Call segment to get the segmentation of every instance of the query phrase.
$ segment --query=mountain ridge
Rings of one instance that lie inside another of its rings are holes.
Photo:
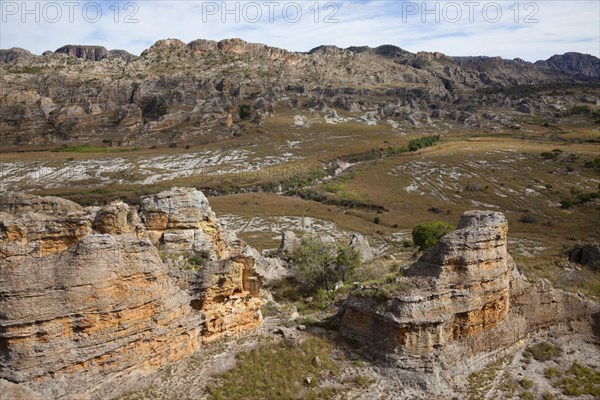
[[[143,51],[140,56],[161,42],[172,40],[191,48],[195,42],[200,41],[213,44],[215,48],[221,49],[222,44],[230,42],[243,43],[254,47],[259,46],[271,51],[280,51],[292,54],[300,54],[311,55],[317,53],[343,51],[358,53],[368,52],[384,56],[391,55],[414,56],[421,53],[426,54],[437,54],[446,57],[445,53],[437,52],[429,52],[421,51],[414,53],[392,44],[383,44],[376,47],[364,46],[350,46],[345,48],[334,45],[319,45],[305,52],[299,51],[292,51],[282,48],[259,43],[247,42],[238,38],[231,38],[218,41],[199,38],[187,43],[175,38],[159,40]],[[600,59],[588,53],[567,52],[562,54],[555,54],[545,60],[527,61],[517,57],[512,59],[489,55],[471,56],[446,56],[456,60],[485,60],[490,59],[515,62],[533,65],[539,68],[548,69],[556,69],[566,72],[578,72],[563,66],[567,62],[578,64],[578,60],[585,60],[597,66],[596,71],[586,69],[586,76],[599,77]],[[126,52],[129,56],[138,57],[126,50],[107,49],[100,45],[76,45],[68,44],[56,49],[54,53],[68,53],[69,49],[85,49],[90,50],[97,49],[100,53],[94,61],[99,61],[107,57],[107,52]],[[25,55],[22,51],[28,52],[27,56],[38,56],[25,49],[18,47],[13,47],[6,49],[0,49],[0,62],[6,62],[3,54],[12,51]],[[69,54],[81,58],[86,58],[85,54],[81,55]],[[45,51],[42,55],[49,52]]]

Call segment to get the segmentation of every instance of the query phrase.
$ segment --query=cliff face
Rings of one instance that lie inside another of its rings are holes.
[[[252,330],[261,324],[259,292],[262,280],[254,271],[254,259],[241,255],[240,241],[217,221],[202,192],[188,189],[176,189],[142,200],[141,217],[124,203],[117,202],[103,208],[84,208],[65,200],[10,193],[1,194],[0,205],[0,378],[27,386],[53,398],[94,397],[94,392],[105,383],[133,373],[144,373],[192,354],[205,342],[230,334]],[[173,246],[172,236],[186,236],[186,231],[199,238],[199,249],[210,251],[211,258],[189,270],[187,260],[198,254],[191,246]],[[149,203],[156,207],[155,214],[150,214]],[[167,220],[166,226],[156,224],[157,220]]]
[[[71,57],[80,58],[93,61],[100,61],[108,57],[108,51],[105,47],[99,46],[68,45],[66,45],[56,50],[55,53],[62,53],[66,54]]]
[[[382,352],[391,355],[405,368],[449,375],[445,380],[450,382],[460,376],[471,372],[518,343],[528,335],[541,329],[559,326],[574,326],[590,331],[593,315],[600,313],[600,306],[578,296],[553,289],[546,280],[533,285],[526,282],[519,274],[511,257],[507,252],[507,221],[501,213],[489,212],[469,212],[464,214],[457,229],[443,238],[405,272],[412,288],[389,297],[384,301],[359,293],[350,296],[343,312],[342,332],[373,344]]]

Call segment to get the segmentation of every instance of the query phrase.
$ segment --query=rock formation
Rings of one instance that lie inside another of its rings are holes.
[[[175,189],[142,199],[140,213],[123,202],[115,202],[105,207],[84,208],[68,200],[15,193],[2,193],[0,201],[0,379],[19,384],[20,391],[32,389],[43,394],[45,398],[97,398],[104,382],[114,384],[130,374],[149,372],[163,365],[190,355],[207,342],[226,335],[253,330],[261,324],[261,278],[254,270],[255,259],[241,253],[246,246],[217,220],[203,194],[195,189]]]
[[[403,369],[431,373],[422,377],[425,381],[437,383],[441,373],[445,382],[454,382],[517,345],[530,334],[542,329],[565,327],[591,333],[593,319],[600,315],[600,306],[577,295],[553,289],[549,283],[543,280],[535,284],[528,283],[519,273],[507,250],[507,221],[502,213],[470,211],[463,215],[457,229],[443,238],[406,271],[407,277],[398,281],[395,293],[379,296],[365,288],[357,291],[350,296],[342,312],[342,331],[368,343],[395,361]]]
[[[591,78],[596,78],[600,77],[600,59],[589,54],[582,54],[580,53],[570,52],[560,55],[555,55],[546,60],[537,61],[534,65],[539,68],[552,70],[563,73]]]
[[[590,244],[577,244],[569,253],[569,261],[583,265],[595,269],[600,269],[600,244],[596,243],[592,243]]]
[[[106,48],[101,46],[74,45],[66,45],[56,50],[55,53],[63,53],[69,56],[73,57],[80,58],[92,61],[100,61],[108,57],[108,52]]]
[[[350,247],[358,252],[360,256],[361,261],[364,262],[371,261],[373,258],[373,251],[367,239],[363,235],[354,233],[350,242]]]
[[[20,48],[11,48],[9,49],[0,49],[0,63],[7,63],[15,61],[32,59],[30,58],[34,57],[32,53],[27,50]]]

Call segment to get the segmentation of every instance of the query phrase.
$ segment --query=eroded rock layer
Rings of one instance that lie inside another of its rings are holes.
[[[541,329],[558,326],[591,331],[592,319],[600,313],[600,306],[577,295],[553,289],[547,280],[530,285],[519,273],[507,250],[507,221],[502,213],[470,211],[464,214],[457,229],[444,237],[406,271],[407,277],[395,294],[383,299],[368,292],[351,294],[343,311],[342,328],[345,333],[368,342],[394,359],[404,368],[456,376],[468,373],[520,342],[528,335]],[[445,381],[452,381],[451,377],[445,377]]]
[[[256,329],[262,321],[259,291],[263,280],[254,272],[254,258],[241,255],[244,245],[216,219],[204,195],[193,189],[174,189],[142,200],[140,213],[119,201],[102,208],[85,208],[66,200],[11,193],[1,194],[0,202],[0,379],[27,385],[52,398],[92,396],[97,388],[123,375],[148,372],[168,363],[190,355],[206,342],[226,335]]]

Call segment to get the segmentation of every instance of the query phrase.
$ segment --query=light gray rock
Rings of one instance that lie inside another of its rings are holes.
[[[373,252],[369,243],[367,239],[361,234],[354,233],[350,242],[350,247],[357,251],[359,254],[362,262],[366,262],[372,260],[374,256],[373,257]]]
[[[297,237],[295,233],[291,231],[286,231],[282,233],[282,238],[279,249],[279,252],[285,255],[291,255],[294,251],[296,249],[300,246],[301,240]]]
[[[171,188],[173,189],[151,196],[142,197],[140,204],[139,215],[149,230],[182,229],[189,229],[200,228],[202,221],[216,218],[211,208],[205,195],[201,192],[192,188]]]
[[[7,381],[3,379],[0,379],[0,400],[42,400],[46,398],[40,394],[34,391],[25,384],[17,384]]]
[[[290,271],[283,266],[283,262],[278,257],[263,257],[257,250],[250,246],[246,246],[244,249],[243,254],[247,256],[255,258],[255,265],[254,267],[256,272],[263,277],[265,283],[274,282],[282,279],[290,275]]]

